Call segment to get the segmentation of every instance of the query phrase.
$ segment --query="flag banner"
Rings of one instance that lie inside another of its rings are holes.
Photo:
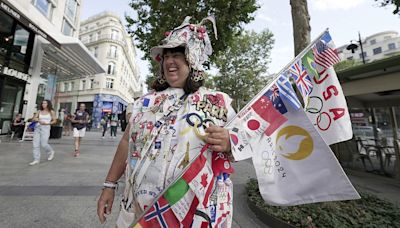
[[[329,145],[351,139],[353,136],[350,117],[345,97],[342,90],[340,83],[334,70],[333,65],[339,61],[339,57],[336,52],[334,45],[329,32],[325,32],[319,40],[315,44],[295,65],[301,65],[304,69],[303,74],[307,74],[311,79],[311,92],[305,96],[301,91],[305,105],[305,109],[308,117],[326,142]],[[290,68],[289,73],[297,83],[298,77],[295,77]]]
[[[352,185],[345,174],[333,153],[309,120],[304,110],[297,106],[298,102],[288,102],[289,98],[293,98],[295,93],[290,87],[286,87],[287,90],[283,91],[279,90],[282,86],[277,86],[287,83],[287,79],[282,75],[261,93],[267,95],[269,91],[276,92],[271,95],[280,98],[282,104],[285,108],[286,112],[281,112],[276,109],[269,115],[275,115],[278,111],[286,120],[282,122],[278,120],[279,124],[275,124],[273,119],[270,125],[276,125],[276,127],[267,134],[261,134],[257,137],[252,137],[247,134],[247,140],[248,144],[240,151],[233,150],[234,157],[252,157],[253,163],[255,168],[261,195],[266,202],[273,205],[294,205],[327,201],[356,199],[360,198],[357,192]],[[243,115],[244,110],[239,113],[234,121],[228,126],[238,129],[239,132],[246,132],[244,123],[246,123],[244,118],[247,114]],[[284,110],[281,106],[278,110]],[[264,115],[268,115],[269,109]],[[274,90],[276,85],[278,91]],[[250,107],[255,107],[251,103]],[[258,102],[258,99],[253,102]]]
[[[259,136],[266,134],[266,135],[270,135],[283,123],[288,120],[283,114],[287,111],[277,92],[278,88],[277,85],[275,85],[264,92],[261,96],[251,104],[249,108],[241,111],[230,125],[231,129],[230,136],[232,148],[232,152],[236,161],[247,159],[252,157],[251,149],[245,149],[253,144],[255,140],[259,139]]]

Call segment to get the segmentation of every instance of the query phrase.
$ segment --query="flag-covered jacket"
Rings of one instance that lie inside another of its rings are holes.
[[[222,127],[236,114],[231,106],[231,98],[224,93],[213,91],[202,87],[196,92],[185,97],[183,89],[171,88],[158,92],[151,92],[141,98],[134,104],[130,124],[129,151],[126,170],[126,185],[120,218],[125,212],[125,217],[135,219],[148,207],[152,207],[140,221],[153,226],[162,226],[166,224],[171,227],[192,225],[194,227],[211,224],[215,228],[224,223],[230,225],[232,218],[232,184],[228,175],[234,171],[224,153],[215,153],[208,149],[204,141],[205,129],[210,123]],[[152,204],[155,198],[167,187],[169,188],[156,203]],[[180,179],[172,186],[168,186],[176,179]],[[192,158],[201,153],[197,160]],[[189,161],[194,162],[189,168]]]

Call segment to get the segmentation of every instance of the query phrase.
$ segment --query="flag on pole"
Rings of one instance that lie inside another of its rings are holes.
[[[311,79],[311,78],[308,74],[301,60],[297,60],[289,69],[289,73],[293,78],[295,82],[297,87],[304,98],[308,97],[308,95],[312,92],[313,86]]]
[[[308,74],[311,78],[317,77],[317,80],[319,75],[316,69],[316,65],[313,51],[311,48],[301,59],[302,62]]]
[[[304,102],[306,105],[305,109],[309,118],[328,145],[351,139],[353,136],[350,118],[346,101],[339,81],[332,65],[338,61],[338,57],[335,51],[332,39],[328,32],[325,32],[312,48],[314,52],[315,61],[309,59],[308,61],[315,64],[308,64],[304,65],[308,73],[309,72],[317,72],[312,79],[312,85],[313,89],[308,96],[303,96]],[[307,58],[313,58],[310,54]],[[317,52],[321,54],[316,54]]]
[[[325,68],[328,68],[339,62],[340,62],[340,57],[339,57],[332,39],[328,31],[326,31],[321,38],[317,41],[315,45],[312,49],[315,57],[315,63],[316,63]]]
[[[274,205],[294,205],[326,201],[358,199],[359,195],[350,182],[341,167],[333,153],[323,140],[307,117],[303,109],[294,107],[287,99],[282,99],[287,111],[283,116],[288,120],[281,124],[269,135],[263,134],[255,139],[249,139],[249,146],[245,147],[241,153],[247,153],[251,155],[259,184],[260,192],[264,200],[268,203]],[[234,120],[228,127],[234,127],[240,129],[244,129],[240,121]],[[237,151],[233,151],[233,156],[236,158],[238,154]],[[284,92],[293,94],[296,93],[292,90]],[[240,119],[240,113],[236,118]],[[283,96],[279,89],[280,96]]]

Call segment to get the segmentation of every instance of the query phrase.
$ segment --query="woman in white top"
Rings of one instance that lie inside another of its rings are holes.
[[[33,143],[33,156],[34,160],[28,165],[35,165],[40,163],[40,145],[46,150],[48,156],[46,160],[51,161],[54,157],[54,151],[48,143],[48,140],[50,135],[50,131],[51,125],[56,123],[56,116],[53,110],[52,106],[51,101],[47,100],[43,100],[41,104],[40,110],[34,117],[32,121],[37,122],[34,132]]]

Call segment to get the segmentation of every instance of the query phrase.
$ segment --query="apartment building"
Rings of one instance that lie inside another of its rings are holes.
[[[126,31],[124,26],[120,18],[117,14],[110,12],[105,12],[92,16],[80,23],[79,38],[92,54],[101,64],[106,71],[104,74],[92,75],[71,80],[60,81],[58,84],[57,98],[61,107],[71,107],[73,111],[78,103],[85,103],[88,110],[92,117],[93,126],[98,127],[102,116],[108,113],[120,114],[125,110],[129,103],[133,103],[135,97],[142,95],[143,86],[140,78],[138,66],[136,62],[137,55],[132,39]]]
[[[363,48],[363,53],[361,53],[361,48],[359,42],[353,41],[354,44],[358,45],[358,48],[354,50],[353,54],[351,50],[346,49],[349,44],[343,45],[337,49],[340,56],[342,60],[350,60],[354,59],[356,61],[361,62],[363,56],[366,63],[376,60],[395,55],[400,53],[400,37],[398,32],[394,31],[387,31],[383,32],[377,33],[367,37],[361,41]]]

